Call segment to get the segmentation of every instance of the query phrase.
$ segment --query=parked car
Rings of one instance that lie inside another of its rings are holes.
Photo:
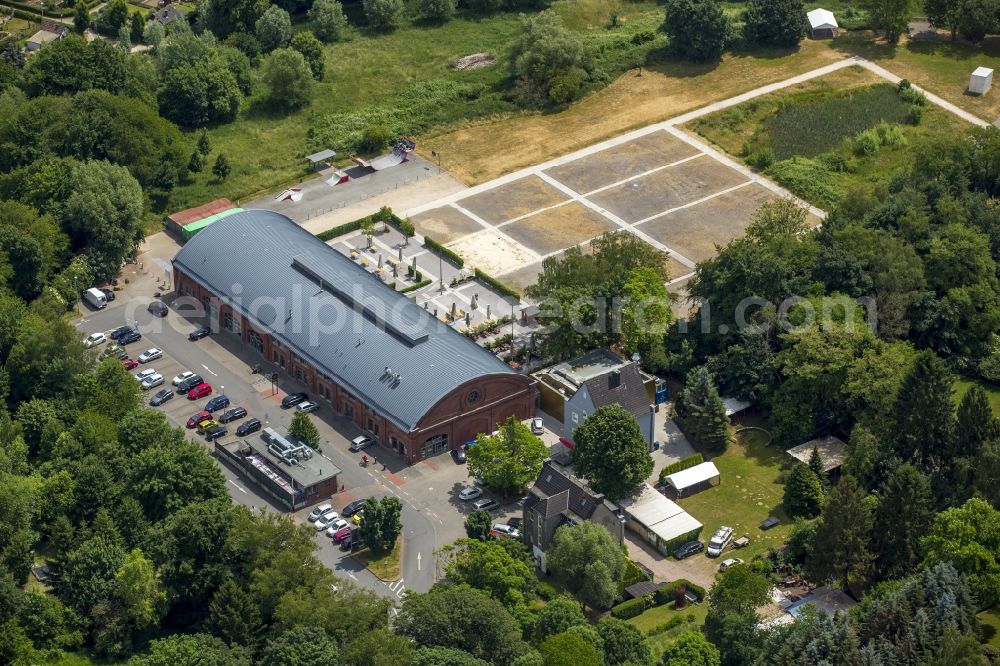
[[[316,531],[325,531],[335,520],[339,519],[339,515],[335,510],[330,509],[314,522],[314,527]]]
[[[211,394],[213,389],[210,384],[205,383],[201,383],[192,388],[187,391],[187,399],[192,400],[196,400]]]
[[[205,435],[206,440],[212,441],[226,435],[228,431],[226,427],[222,425],[220,425],[206,432]]]
[[[480,510],[491,511],[496,509],[500,506],[496,499],[490,499],[484,498],[476,501],[473,505],[474,510]]]
[[[122,326],[113,330],[109,335],[110,339],[118,341],[122,337],[129,333],[134,332],[130,326]]]
[[[351,517],[361,509],[366,503],[366,499],[359,499],[351,502],[343,508],[341,513],[345,517]]]
[[[146,368],[137,373],[133,375],[135,379],[141,383],[143,381],[147,378],[157,373],[154,368]]]
[[[459,498],[463,501],[468,501],[480,497],[482,494],[482,489],[478,487],[473,486],[471,487],[467,487],[462,489],[459,494]]]
[[[166,317],[168,312],[168,308],[166,304],[161,301],[152,301],[148,306],[148,311],[152,314],[159,317]]]
[[[242,407],[236,407],[225,411],[219,418],[220,423],[229,423],[243,418],[247,416],[247,410]]]
[[[202,326],[189,333],[188,337],[190,341],[196,341],[201,339],[210,335],[211,331],[208,326]]]
[[[128,354],[125,350],[115,343],[110,343],[101,356],[101,358],[114,358],[120,360],[128,358]]]
[[[92,334],[87,337],[84,343],[86,348],[92,348],[102,344],[106,343],[108,339],[106,335],[102,332],[98,332]]]
[[[204,378],[200,375],[195,374],[191,377],[183,381],[177,385],[177,392],[181,394],[185,394],[191,390],[204,382]]]
[[[334,533],[346,527],[350,528],[350,523],[343,518],[338,517],[329,525],[328,530],[333,530]]]
[[[158,373],[149,376],[142,380],[141,387],[144,390],[148,390],[164,383],[164,379],[162,375]]]
[[[236,435],[242,437],[261,430],[262,424],[258,418],[250,418],[242,423],[236,430]]]
[[[208,418],[199,422],[197,428],[199,434],[204,434],[208,431],[220,425],[218,421],[212,418]]]
[[[355,452],[360,451],[370,446],[376,442],[370,437],[362,435],[354,438],[349,448],[350,451]]]
[[[286,395],[281,402],[281,407],[286,409],[294,406],[308,399],[308,395],[303,392],[297,392]]]
[[[360,542],[356,539],[354,534],[349,534],[347,537],[340,541],[340,547],[339,545],[341,551],[351,551],[355,549]]]
[[[700,552],[704,549],[704,544],[699,541],[691,541],[684,544],[674,551],[673,555],[676,559],[681,560]]]
[[[511,527],[519,531],[522,531],[523,519],[519,517],[512,517],[507,520],[507,524]]]
[[[104,288],[98,288],[104,295],[107,302],[115,301],[116,295],[112,289]]]
[[[322,516],[329,511],[333,509],[332,505],[328,503],[324,503],[314,508],[310,513],[306,519],[310,522],[315,522]]]
[[[467,458],[465,446],[463,445],[451,451],[451,454],[456,464],[463,464],[467,462]]]
[[[207,401],[205,409],[210,412],[216,412],[230,406],[230,400],[226,395],[221,395]]]
[[[204,410],[198,412],[187,420],[186,424],[187,428],[194,428],[202,422],[206,420],[210,420],[212,417],[211,413]]]
[[[317,410],[320,407],[317,403],[307,400],[300,403],[296,406],[296,410],[300,412],[306,413],[310,413]]]
[[[135,368],[139,365],[138,361],[127,356],[123,359],[120,360],[122,364],[126,370],[130,370]]]
[[[501,523],[493,525],[489,535],[499,539],[505,539],[509,538],[516,539],[520,538],[520,532],[516,529],[507,524]]]
[[[172,380],[172,385],[177,386],[183,382],[195,376],[195,373],[190,371],[184,371],[176,375]]]
[[[733,533],[733,528],[726,526],[720,526],[710,540],[707,551],[708,557],[718,557],[728,544],[732,537]]]
[[[140,341],[142,339],[142,335],[138,331],[130,330],[129,332],[125,333],[118,338],[118,344],[125,345]]]
[[[541,417],[536,417],[531,419],[530,427],[532,434],[537,435],[542,435],[544,432],[543,421]]]
[[[348,527],[345,527],[340,530],[332,535],[333,540],[338,543],[343,543],[344,540],[350,538],[352,534],[352,530]]]
[[[162,350],[154,347],[146,350],[137,357],[137,360],[142,364],[150,362],[162,358],[163,354]]]
[[[170,389],[162,389],[156,393],[150,401],[149,404],[154,407],[160,406],[174,397],[174,391]]]
[[[721,563],[719,569],[722,573],[734,566],[744,564],[744,561],[740,558],[728,558]]]

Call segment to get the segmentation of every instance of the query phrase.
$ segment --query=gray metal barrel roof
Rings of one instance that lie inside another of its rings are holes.
[[[280,213],[263,210],[249,210],[221,219],[197,233],[174,257],[174,265],[315,368],[407,432],[413,430],[423,416],[442,398],[464,383],[491,374],[518,374],[491,353],[440,321],[370,273]]]

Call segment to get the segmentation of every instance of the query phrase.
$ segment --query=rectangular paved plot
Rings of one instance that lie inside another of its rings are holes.
[[[744,175],[718,162],[707,156],[703,156],[680,165],[638,178],[588,198],[629,223],[633,223],[651,216],[698,200],[747,181]]]
[[[657,219],[641,224],[637,228],[688,258],[698,262],[715,256],[715,243],[723,245],[734,238],[742,236],[757,209],[764,202],[777,197],[775,193],[755,183],[697,205],[679,210]]]
[[[457,204],[492,224],[499,224],[509,220],[570,199],[564,193],[546,183],[539,177],[531,175],[469,197],[459,200]]]
[[[616,228],[614,223],[592,210],[575,201],[570,203],[540,212],[524,219],[503,226],[502,231],[542,255],[546,255],[593,238]]]
[[[483,229],[483,226],[451,206],[444,206],[423,212],[411,218],[417,232],[425,236],[429,236],[434,240],[443,244],[449,243],[459,238]]]
[[[697,154],[699,150],[664,131],[660,130],[582,158],[549,169],[544,172],[580,193],[586,193],[602,187]]]

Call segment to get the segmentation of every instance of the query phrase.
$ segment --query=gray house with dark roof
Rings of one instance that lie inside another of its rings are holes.
[[[654,415],[653,408],[654,402],[652,393],[656,379],[642,372],[637,362],[624,359],[605,349],[596,349],[574,359],[556,365],[536,374],[541,392],[541,408],[563,422],[562,437],[572,443],[574,430],[599,407],[614,404],[619,404],[635,417],[647,442],[652,442]]]
[[[383,446],[411,462],[457,447],[513,415],[522,420],[534,415],[536,390],[534,380],[511,369],[491,353],[437,319],[390,286],[283,215],[272,211],[250,210],[229,215],[198,232],[174,257],[175,308],[183,315],[206,316],[208,324],[222,333],[236,336],[276,371],[305,385],[313,399],[353,422]]]
[[[586,486],[585,482],[575,477],[568,468],[548,459],[544,464],[537,480],[530,490],[523,506],[523,533],[540,568],[546,570],[544,558],[557,529],[564,525],[575,525],[583,520],[604,525],[620,543],[624,538],[624,521],[617,506]]]

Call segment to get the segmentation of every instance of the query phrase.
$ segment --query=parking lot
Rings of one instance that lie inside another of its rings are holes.
[[[435,548],[465,536],[464,521],[472,503],[459,501],[457,492],[470,483],[465,466],[457,464],[446,454],[408,466],[390,452],[371,447],[364,452],[373,461],[366,467],[361,465],[361,453],[348,452],[350,440],[362,432],[321,403],[320,409],[311,415],[321,435],[321,454],[343,470],[339,480],[342,490],[329,500],[337,510],[355,499],[396,495],[403,503],[404,548],[401,580],[379,581],[322,533],[316,536],[320,559],[338,573],[384,595],[399,598],[407,588],[425,592],[435,581]],[[158,408],[173,425],[183,428],[189,417],[201,410],[211,398],[225,393],[233,407],[242,406],[265,426],[287,431],[294,411],[281,409],[281,399],[289,393],[306,389],[282,374],[274,387],[267,377],[275,370],[232,333],[218,332],[192,343],[186,336],[202,323],[182,316],[172,307],[165,318],[155,317],[146,311],[155,286],[146,287],[133,281],[106,309],[95,312],[85,309],[77,327],[87,335],[99,331],[108,334],[118,326],[136,324],[143,339],[123,347],[132,359],[153,346],[163,350],[163,357],[128,371],[132,374],[151,367],[164,376],[164,384],[144,392],[147,402],[160,388],[170,388],[173,377],[186,370],[200,374],[213,388],[211,395],[193,401],[179,394]],[[232,500],[247,507],[280,511],[261,490],[220,463]],[[509,516],[520,515],[519,507],[513,501],[494,513],[499,523]],[[194,430],[185,429],[188,438],[211,450],[214,446]],[[232,442],[241,419],[228,425],[228,433],[219,441]],[[309,508],[295,512],[294,519],[305,523]],[[251,374],[252,365],[261,363],[265,374]],[[260,437],[258,432],[247,439]]]

